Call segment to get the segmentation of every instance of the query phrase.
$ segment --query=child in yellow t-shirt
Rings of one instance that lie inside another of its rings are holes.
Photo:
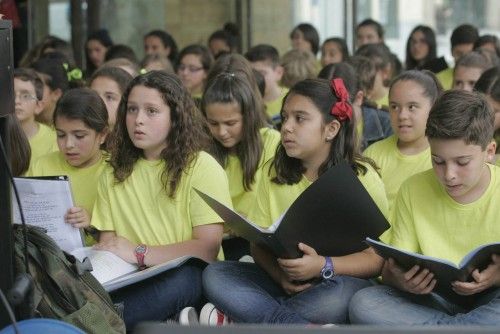
[[[390,89],[390,111],[391,125],[395,134],[368,147],[364,152],[366,156],[374,160],[380,169],[380,173],[386,189],[390,209],[391,209],[400,186],[409,177],[417,173],[431,168],[430,151],[428,142],[425,133],[425,125],[430,110],[441,91],[439,83],[431,72],[427,71],[410,70],[402,73],[392,83]]]
[[[426,135],[429,139],[432,157],[433,169],[413,176],[402,185],[396,201],[392,222],[391,244],[396,247],[428,256],[441,258],[457,263],[471,250],[481,245],[500,241],[498,218],[500,214],[500,168],[487,163],[494,155],[496,143],[492,142],[494,115],[486,100],[480,94],[462,91],[448,91],[437,100],[430,113],[427,123]],[[416,266],[406,271],[391,259],[386,261],[382,274],[384,284],[359,291],[351,300],[349,316],[351,322],[358,324],[403,325],[477,325],[498,326],[500,322],[499,314],[500,282],[500,255],[491,255],[491,263],[485,268],[473,268],[470,282],[455,281],[451,283],[437,282],[429,268]],[[459,295],[472,297],[466,305],[457,304],[448,297],[436,295],[433,291],[437,284],[451,284],[451,288]]]
[[[228,177],[230,193],[234,209],[244,216],[248,216],[256,197],[256,186],[263,174],[262,169],[266,161],[273,158],[281,135],[275,130],[265,127],[260,96],[256,95],[252,89],[250,83],[241,72],[230,72],[224,71],[210,77],[200,106],[206,118],[213,141],[213,148],[210,152],[224,168]],[[223,243],[225,258],[231,260],[238,260],[244,255],[249,254],[248,242],[241,238],[226,238]]]
[[[101,98],[93,91],[87,88],[71,89],[61,97],[54,112],[54,125],[57,135],[57,144],[60,150],[45,155],[34,161],[29,171],[30,176],[42,176],[65,175],[69,176],[74,197],[75,207],[69,209],[65,217],[65,221],[71,224],[76,228],[84,228],[89,232],[93,232],[89,227],[93,208],[97,193],[97,180],[106,166],[105,155],[101,148],[108,134],[108,116],[106,108]],[[89,234],[86,239],[87,245],[96,242]]]
[[[99,181],[97,198],[92,215],[92,225],[101,231],[99,243],[95,248],[112,252],[128,262],[137,265],[141,269],[187,255],[197,257],[209,262],[216,260],[220,251],[223,228],[222,221],[204,202],[194,189],[199,190],[210,195],[228,206],[231,206],[226,174],[216,160],[202,150],[208,140],[196,107],[190,95],[176,75],[160,71],[152,71],[134,78],[123,96],[123,102],[119,110],[111,144],[110,168],[104,171]],[[123,317],[129,331],[139,322],[149,320],[161,321],[174,316],[184,307],[198,304],[202,296],[201,283],[201,268],[193,262],[187,262],[180,266],[144,281],[122,288],[112,293],[113,301],[124,303]]]
[[[461,57],[466,54],[470,52],[474,49],[474,45],[479,37],[479,32],[477,28],[469,24],[463,24],[456,27],[453,31],[450,38],[451,52],[454,59],[455,65]],[[436,74],[436,75],[442,86],[444,90],[450,90],[453,86],[453,77],[454,69],[450,67]]]
[[[298,247],[304,254],[300,259],[278,259],[267,250],[252,244],[252,254],[256,263],[232,262],[228,261],[211,264],[205,270],[203,277],[205,296],[221,311],[235,321],[250,323],[275,323],[302,324],[347,323],[347,307],[350,297],[359,289],[369,286],[370,282],[364,278],[378,276],[383,260],[370,249],[343,256],[331,257],[326,254],[317,254],[315,250],[306,244],[299,243]],[[357,152],[352,107],[348,101],[348,94],[341,78],[330,81],[321,79],[307,79],[293,86],[284,101],[282,112],[283,123],[281,129],[282,139],[270,168],[261,179],[257,189],[257,202],[250,216],[251,220],[265,226],[271,225],[274,219],[283,213],[300,194],[326,170],[340,161],[348,161],[382,211],[387,213],[387,203],[382,183],[371,164]],[[323,275],[328,267],[336,274],[331,277]]]
[[[41,113],[44,106],[42,101],[43,97],[43,83],[41,79],[34,70],[25,68],[19,68],[14,71],[14,75],[15,109],[15,113],[26,136],[28,138],[31,149],[31,162],[43,155],[57,150],[56,139],[56,135],[55,131],[46,125],[36,121],[35,116]]]
[[[279,54],[277,49],[270,45],[265,44],[261,44],[253,47],[245,54],[245,58],[249,60],[253,68],[263,75],[265,82],[265,94],[262,96],[266,107],[266,112],[274,125],[278,127],[281,122],[280,112],[283,99],[288,91],[287,87],[282,87],[280,84],[283,74],[283,68],[280,64],[279,59]]]

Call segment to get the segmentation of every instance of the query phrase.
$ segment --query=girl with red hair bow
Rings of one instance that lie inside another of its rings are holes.
[[[233,321],[251,323],[280,323],[307,324],[346,323],[348,319],[348,303],[355,292],[371,284],[366,278],[378,276],[384,261],[370,249],[348,255],[332,257],[328,254],[317,254],[316,250],[303,243],[298,243],[303,256],[296,259],[278,259],[268,250],[255,245],[251,247],[255,263],[247,263],[226,261],[212,264],[205,269],[203,276],[203,284],[206,297],[221,311]],[[294,85],[284,99],[281,114],[282,122],[281,133],[282,137],[274,158],[264,167],[267,177],[262,177],[259,182],[255,205],[249,216],[250,220],[268,228],[295,200],[309,186],[328,169],[343,161],[348,162],[384,215],[388,209],[384,186],[371,161],[361,156],[358,150],[353,110],[348,100],[348,94],[342,79],[327,80],[319,79],[307,79]]]

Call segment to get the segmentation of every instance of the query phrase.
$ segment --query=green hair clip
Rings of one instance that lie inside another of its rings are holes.
[[[74,80],[80,80],[83,78],[83,74],[81,70],[79,68],[75,68],[71,70],[69,70],[69,66],[67,63],[63,63],[63,66],[67,73],[67,77],[70,82]]]

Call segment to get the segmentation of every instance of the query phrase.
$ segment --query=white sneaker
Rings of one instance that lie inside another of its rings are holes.
[[[195,308],[193,307],[185,307],[185,308],[181,310],[178,316],[178,320],[179,324],[184,325],[197,325],[199,324],[198,315]]]
[[[207,303],[202,307],[200,314],[199,322],[201,325],[214,326],[221,326],[229,324],[232,322],[224,313],[220,311],[211,303]]]

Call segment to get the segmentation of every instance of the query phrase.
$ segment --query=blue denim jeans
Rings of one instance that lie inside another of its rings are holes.
[[[202,268],[194,264],[186,263],[181,266],[148,279],[120,289],[112,293],[111,296],[114,303],[124,303],[124,309],[123,317],[128,331],[132,330],[139,321],[162,321],[175,315],[186,306],[196,306],[200,303],[202,294],[202,286],[201,282],[202,272]]]
[[[203,285],[206,298],[234,321],[248,323],[273,323],[306,324],[346,323],[348,319],[348,304],[350,299],[355,292],[370,285],[369,281],[352,277],[339,275],[330,280],[323,280],[306,290],[294,295],[289,295],[262,269],[257,264],[229,261],[212,263],[206,268],[203,274]]]
[[[444,299],[436,294],[422,295],[416,295],[383,285],[366,288],[357,292],[351,300],[349,307],[349,316],[352,323],[359,324],[400,325],[500,325],[500,288],[494,289],[480,297],[469,309],[465,309]]]

